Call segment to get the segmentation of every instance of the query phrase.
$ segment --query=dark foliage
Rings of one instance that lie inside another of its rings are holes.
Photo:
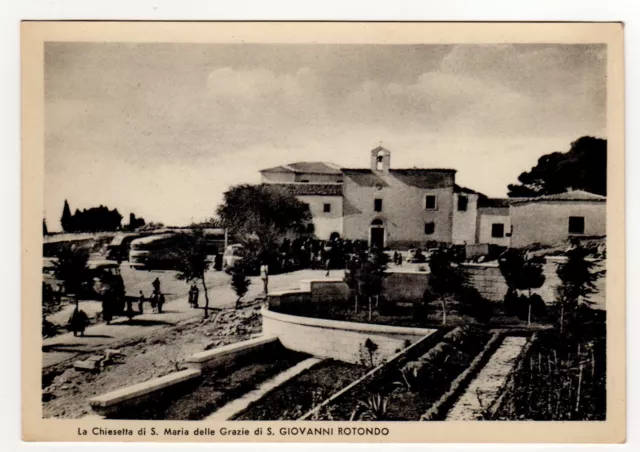
[[[87,209],[80,210],[76,209],[75,213],[71,215],[68,202],[65,200],[61,222],[62,227],[65,232],[87,232],[110,231],[115,231],[121,228],[122,215],[115,209],[111,210],[103,205]]]
[[[141,227],[145,226],[145,220],[142,218],[137,218],[135,214],[134,213],[130,213],[129,218],[129,222],[126,227],[127,230],[133,231]]]
[[[601,195],[606,195],[607,149],[607,140],[584,136],[572,143],[569,151],[564,153],[556,152],[542,156],[538,161],[537,165],[528,172],[522,173],[518,178],[520,184],[509,184],[508,197],[529,197],[566,192],[568,188],[582,190]]]
[[[224,195],[224,202],[219,207],[217,212],[221,222],[238,241],[246,247],[253,246],[258,254],[265,252],[272,252],[285,235],[292,234],[297,235],[306,234],[311,220],[311,214],[308,205],[300,201],[293,195],[285,191],[265,184],[261,185],[250,185],[246,184],[232,187]]]
[[[57,279],[63,281],[67,293],[79,295],[85,291],[85,287],[91,282],[91,274],[88,268],[89,253],[87,249],[67,245],[60,248],[56,255],[57,260],[53,262],[54,268],[54,274]]]

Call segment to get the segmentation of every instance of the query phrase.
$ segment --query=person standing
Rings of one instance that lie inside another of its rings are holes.
[[[88,324],[88,318],[85,312],[81,310],[77,307],[77,305],[71,317],[69,324],[74,336],[80,335],[80,336],[84,336],[85,329]]]
[[[261,266],[260,267],[260,276],[262,280],[264,289],[264,294],[267,295],[268,293],[268,282],[269,272],[268,265],[263,261]]]
[[[160,291],[160,282],[158,277],[156,277],[152,284],[154,290],[152,291],[155,293],[159,293]]]
[[[145,298],[142,291],[140,290],[138,309],[139,309],[139,313],[142,314],[144,313],[144,302]]]
[[[128,319],[129,323],[131,321],[134,316],[133,305],[133,301],[132,297],[126,297],[126,315]]]
[[[158,313],[162,313],[163,306],[165,302],[165,298],[164,294],[160,293],[158,297],[157,310]]]
[[[190,292],[192,292],[192,307],[194,308],[198,308],[199,296],[199,290],[196,283],[194,282],[191,287]]]

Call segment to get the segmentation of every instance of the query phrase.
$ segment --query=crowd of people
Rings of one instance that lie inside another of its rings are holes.
[[[261,256],[261,263],[268,263],[272,273],[279,272],[287,272],[302,269],[325,269],[329,275],[330,270],[345,268],[346,263],[350,256],[367,250],[367,242],[363,240],[347,240],[335,235],[328,240],[322,240],[307,238],[300,238],[292,240],[284,239],[278,250],[267,257]]]

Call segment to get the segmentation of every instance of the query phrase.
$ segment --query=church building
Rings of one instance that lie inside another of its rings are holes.
[[[347,239],[366,241],[372,246],[406,249],[413,245],[422,247],[428,242],[463,244],[492,244],[510,247],[513,233],[512,211],[517,210],[517,230],[524,235],[513,242],[519,245],[533,243],[527,235],[532,230],[536,230],[538,243],[545,243],[545,227],[523,226],[521,218],[527,218],[521,206],[541,205],[534,200],[490,198],[483,194],[456,184],[454,169],[396,169],[391,167],[391,151],[378,146],[370,152],[370,168],[343,168],[327,162],[299,162],[261,170],[262,183],[274,185],[288,191],[310,206],[317,238],[327,240],[334,232]],[[586,196],[564,196],[575,205],[572,219],[581,204],[588,203],[588,212],[596,218],[589,220],[590,228],[582,228],[596,235],[605,235],[604,226],[601,217],[604,213],[604,196],[596,200]],[[577,230],[574,219],[571,227],[565,228],[562,208],[553,208],[554,234],[547,241],[564,236],[559,232],[567,228],[566,236]]]

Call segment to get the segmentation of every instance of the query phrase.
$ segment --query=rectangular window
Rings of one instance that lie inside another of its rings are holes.
[[[302,183],[309,183],[309,180],[307,179],[303,179],[299,181]]]
[[[382,199],[378,199],[380,198],[374,200],[374,211],[379,212],[383,211],[382,210]]]
[[[460,195],[458,196],[457,209],[459,211],[467,211],[468,201],[468,197],[466,196]]]
[[[585,230],[585,221],[584,217],[578,217],[571,216],[569,219],[568,230],[569,234],[584,234]]]
[[[437,204],[436,195],[427,195],[425,199],[425,208],[428,210],[436,210],[437,208]]]
[[[326,213],[332,212],[331,211],[331,204],[327,203],[324,203],[323,207],[323,211]]]
[[[431,235],[435,233],[435,223],[433,222],[429,222],[424,224],[424,233],[427,235]]]
[[[495,223],[493,224],[492,225],[492,229],[491,236],[494,238],[503,238],[504,236],[504,224],[500,223]]]

